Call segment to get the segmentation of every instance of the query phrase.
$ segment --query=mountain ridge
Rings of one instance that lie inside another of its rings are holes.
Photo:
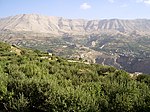
[[[41,33],[48,33],[58,35],[62,35],[66,33],[73,35],[81,34],[82,35],[96,33],[94,34],[105,33],[103,32],[110,33],[119,33],[119,32],[123,33],[136,32],[140,34],[150,34],[150,20],[146,19],[124,20],[122,19],[106,19],[96,20],[76,19],[67,19],[62,17],[48,16],[44,16],[36,14],[22,14],[20,15],[12,16],[0,19],[0,30],[3,31],[7,30],[16,31],[25,31],[25,32],[29,31]]]

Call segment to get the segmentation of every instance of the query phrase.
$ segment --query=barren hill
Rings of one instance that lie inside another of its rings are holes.
[[[49,33],[57,35],[61,35],[65,33],[72,34],[76,34],[81,35],[93,33],[110,32],[108,33],[123,32],[128,32],[126,33],[133,32],[144,33],[149,34],[150,32],[150,20],[145,19],[127,20],[113,19],[95,20],[74,19],[67,19],[60,17],[45,16],[33,14],[21,14],[23,15],[18,15],[4,18],[0,19],[0,30],[5,31],[3,30],[18,31],[25,31],[43,33]]]

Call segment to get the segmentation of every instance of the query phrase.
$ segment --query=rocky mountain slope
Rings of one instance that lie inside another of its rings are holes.
[[[71,58],[82,59],[91,63],[99,63],[105,65],[111,65],[116,67],[120,69],[123,69],[129,72],[141,72],[150,74],[150,20],[145,19],[127,20],[114,19],[106,20],[108,19],[102,20],[95,20],[73,19],[65,19],[61,17],[52,17],[44,16],[33,14],[24,14],[22,15],[18,15],[0,19],[0,40],[6,42],[20,46],[47,51],[49,51],[57,55],[62,56],[67,58]]]
[[[33,14],[21,14],[23,15],[18,15],[0,19],[0,30],[5,31],[5,30],[18,31],[38,32],[43,33],[49,33],[57,35],[61,35],[65,33],[82,35],[86,34],[95,33],[108,32],[112,33],[119,32],[127,32],[127,33],[135,31],[139,33],[150,33],[150,20],[143,19],[129,20],[110,19],[110,20],[105,19],[103,20],[93,20],[75,19],[67,19],[60,17],[54,17],[44,16]]]

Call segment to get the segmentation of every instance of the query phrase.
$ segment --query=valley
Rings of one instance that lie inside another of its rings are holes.
[[[136,72],[140,72],[150,74],[150,32],[150,21],[142,19],[136,20],[120,20],[116,19],[106,20],[76,20],[66,19],[58,17],[50,17],[38,15],[34,15],[19,15],[12,17],[5,18],[0,20],[0,40],[15,45],[39,50],[53,53],[53,54],[64,57],[70,59],[82,60],[91,63],[98,63],[104,65],[114,66],[117,68],[125,70],[132,73]]]

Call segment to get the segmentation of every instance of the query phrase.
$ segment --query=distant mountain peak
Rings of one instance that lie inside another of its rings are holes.
[[[94,33],[98,34],[102,32],[109,32],[113,33],[118,32],[131,32],[135,31],[139,33],[144,33],[149,34],[150,32],[150,20],[146,19],[125,20],[117,19],[112,19],[94,20],[75,19],[66,19],[61,17],[47,16],[40,15],[36,14],[19,14],[21,15],[12,16],[0,19],[0,30],[20,31],[27,31],[41,33],[48,33],[56,35],[61,35],[65,33],[72,34],[79,34],[83,35],[87,34]]]

